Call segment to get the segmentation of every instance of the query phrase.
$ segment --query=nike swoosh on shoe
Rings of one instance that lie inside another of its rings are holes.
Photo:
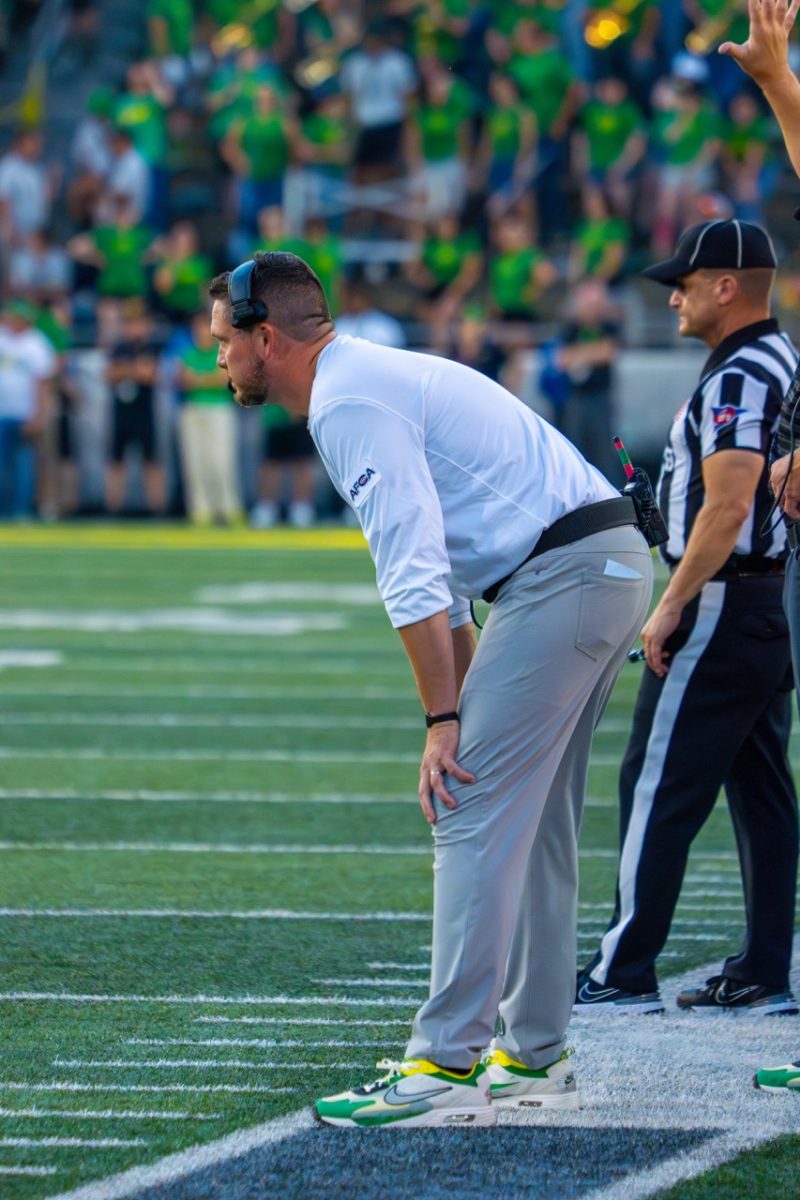
[[[383,1098],[384,1102],[390,1105],[404,1105],[424,1100],[432,1099],[453,1089],[447,1085],[424,1092],[410,1093],[402,1093],[397,1090],[397,1085],[395,1084],[387,1090]]]

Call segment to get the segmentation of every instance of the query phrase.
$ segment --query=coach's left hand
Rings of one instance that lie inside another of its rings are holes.
[[[662,678],[667,674],[668,668],[666,661],[670,654],[663,649],[666,641],[676,629],[680,621],[682,609],[662,601],[655,609],[643,629],[641,635],[646,661],[655,674]]]
[[[457,803],[445,785],[445,776],[450,775],[462,783],[475,783],[475,777],[460,767],[455,757],[458,750],[460,726],[457,721],[439,723],[430,727],[428,731],[425,749],[420,767],[419,800],[425,818],[431,825],[435,824],[436,818],[433,800],[434,795],[449,809],[456,809]]]

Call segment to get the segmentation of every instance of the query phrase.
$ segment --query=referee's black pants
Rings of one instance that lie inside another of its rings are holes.
[[[726,960],[722,973],[735,980],[777,987],[787,987],[793,934],[798,849],[797,801],[787,755],[791,720],[790,648],[779,575],[709,583],[685,611],[681,624],[665,647],[671,652],[668,675],[662,680],[647,667],[638,694],[631,735],[620,774],[621,850],[615,913],[590,968],[593,980],[636,993],[656,990],[655,961],[666,942],[685,871],[690,845],[710,814],[721,787],[725,788],[738,846],[746,907],[746,931],[740,952]]]

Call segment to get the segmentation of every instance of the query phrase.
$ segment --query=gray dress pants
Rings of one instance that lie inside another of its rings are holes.
[[[433,946],[430,996],[417,1015],[406,1057],[468,1070],[494,1036],[498,1015],[502,1023],[494,1044],[533,1069],[548,1065],[561,1055],[575,991],[578,866],[577,845],[592,735],[626,655],[643,626],[652,594],[652,558],[643,538],[632,526],[622,526],[545,553],[520,568],[502,588],[488,619],[460,696],[461,730],[458,761],[477,778],[470,786],[446,780],[459,806],[451,812],[438,803],[435,827]]]

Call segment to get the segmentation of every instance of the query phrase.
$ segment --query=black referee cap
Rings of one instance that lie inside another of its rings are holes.
[[[701,269],[743,270],[758,268],[777,268],[778,263],[772,242],[766,230],[755,224],[734,219],[709,221],[692,227],[685,231],[679,240],[672,258],[645,269],[643,275],[665,285],[673,285],[680,278]]]

